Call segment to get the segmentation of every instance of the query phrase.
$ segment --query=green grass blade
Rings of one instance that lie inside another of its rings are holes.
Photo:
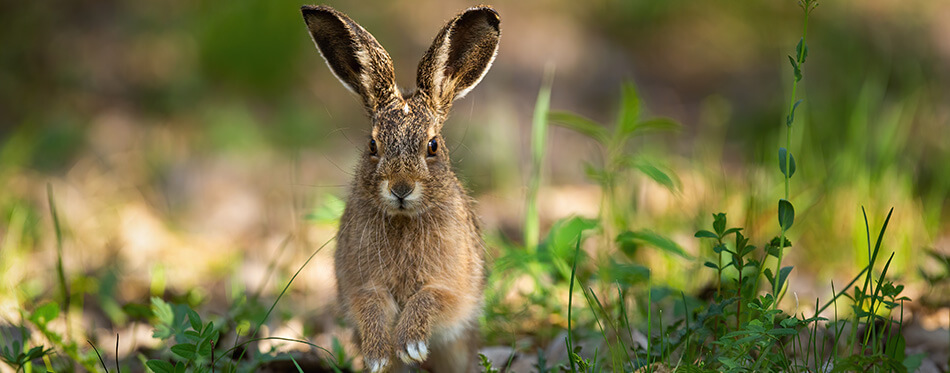
[[[569,284],[568,322],[568,333],[567,340],[568,354],[571,366],[572,373],[576,373],[577,369],[574,354],[574,346],[572,334],[572,309],[573,291],[576,273],[577,263],[580,247],[581,239],[580,235],[578,235],[574,258]]]
[[[875,327],[874,318],[876,317],[875,304],[886,276],[888,270],[895,253],[891,253],[889,258],[883,267],[882,272],[877,283],[874,288],[874,292],[870,299],[869,313],[867,323],[871,331],[866,333],[864,342],[866,346],[870,336],[874,333]]]
[[[295,359],[294,359],[292,355],[288,354],[288,356],[291,360],[299,373],[304,373],[302,369]]]
[[[597,309],[595,309],[594,304],[600,307],[601,312],[606,313],[593,291],[589,286],[586,290],[582,288],[583,293],[597,325],[600,330],[606,346],[610,347],[611,344],[606,332],[606,328],[602,322]],[[611,359],[613,363],[617,363],[614,359],[614,355],[611,350]],[[592,297],[594,301],[592,303]]]
[[[531,139],[531,153],[532,165],[526,199],[526,206],[524,228],[524,242],[526,250],[530,253],[535,254],[539,240],[540,229],[537,204],[537,196],[541,181],[541,174],[546,145],[548,112],[550,107],[550,99],[555,70],[553,65],[549,64],[545,70],[543,82],[538,94],[533,117]]]
[[[51,183],[47,183],[47,194],[50,211],[53,222],[56,239],[57,251],[57,279],[60,287],[61,293],[63,313],[67,319],[67,325],[69,325],[68,320],[68,316],[71,298],[70,293],[66,279],[63,261],[63,244],[62,231],[58,215],[58,210],[56,206],[52,187]]]

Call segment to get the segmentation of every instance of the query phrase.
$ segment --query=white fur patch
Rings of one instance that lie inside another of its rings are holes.
[[[359,63],[362,68],[362,72],[359,77],[360,84],[362,85],[365,92],[369,95],[372,93],[373,84],[371,75],[366,71],[371,69],[371,60],[368,51],[361,47],[356,49],[355,54]],[[378,98],[371,97],[374,101]]]
[[[402,202],[391,192],[389,180],[383,180],[379,186],[379,194],[384,203],[386,208],[393,212],[400,213],[413,212],[415,208],[417,208],[420,200],[422,199],[424,186],[419,182],[415,182],[413,189],[409,195],[403,198]]]
[[[387,202],[391,204],[392,203],[398,203],[396,197],[391,194],[389,186],[389,180],[383,180],[380,184],[379,188],[380,188],[379,192],[382,199]]]
[[[369,371],[374,373],[383,372],[388,366],[388,358],[383,358],[379,360],[366,360],[364,363],[365,367],[364,368],[369,370]]]
[[[414,187],[412,191],[404,200],[408,202],[412,202],[417,201],[422,198],[422,191],[423,187],[421,183],[419,182],[415,182]]]
[[[435,55],[433,81],[432,87],[435,92],[433,92],[433,97],[441,97],[445,88],[446,80],[444,74],[444,69],[449,56],[450,36],[447,32],[442,44],[437,50]]]

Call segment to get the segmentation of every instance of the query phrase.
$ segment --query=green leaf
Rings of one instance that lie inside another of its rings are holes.
[[[166,361],[153,359],[146,362],[146,366],[154,373],[175,373],[175,367],[170,363]]]
[[[44,353],[42,344],[41,346],[37,346],[30,349],[28,352],[24,354],[25,357],[25,361],[30,361],[41,357]]]
[[[799,42],[796,47],[796,55],[798,56],[798,60],[799,64],[804,63],[808,55],[808,49],[807,42],[806,44],[803,37]]]
[[[802,73],[799,65],[793,57],[789,56],[788,57],[788,58],[792,66],[793,66],[795,79],[796,83],[802,79]]]
[[[186,360],[194,360],[196,356],[196,345],[189,343],[181,343],[183,344],[178,344],[171,347],[171,351],[176,355]]]
[[[212,345],[210,339],[204,341],[198,345],[197,352],[197,356],[209,357],[211,354],[212,349]]]
[[[537,254],[546,256],[542,258],[547,260],[558,273],[566,278],[570,277],[570,258],[573,257],[574,247],[582,233],[587,230],[595,228],[598,224],[596,220],[577,217],[570,217],[558,221],[553,224],[543,242],[538,248],[544,248]]]
[[[770,330],[767,333],[774,336],[781,336],[794,335],[798,333],[797,331],[793,329],[783,328],[778,328]]]
[[[787,266],[780,269],[780,271],[778,281],[778,286],[776,289],[779,291],[781,291],[785,284],[786,280],[793,268],[792,266]]]
[[[793,105],[788,116],[786,118],[786,123],[788,127],[791,127],[794,121],[795,112],[797,108],[803,101],[803,99],[798,99]]]
[[[713,225],[715,232],[720,236],[718,237],[723,237],[724,235],[726,223],[726,213],[719,213],[713,214],[714,220]]]
[[[187,312],[191,328],[200,333],[202,329],[202,320],[195,310],[189,308]]]
[[[786,231],[790,229],[794,222],[794,217],[795,213],[792,204],[788,201],[784,199],[780,199],[778,206],[778,211],[779,223],[781,228]]]
[[[236,327],[235,328],[235,332],[240,336],[244,336],[248,334],[250,330],[251,326],[251,324],[249,320],[243,319],[238,322]]]
[[[37,308],[30,316],[30,320],[34,323],[41,327],[45,327],[49,322],[57,318],[60,312],[59,305],[55,302],[48,302]]]
[[[742,231],[743,228],[739,228],[735,227],[734,228],[730,228],[724,231],[723,236],[727,236],[730,234]]]
[[[611,282],[619,282],[622,284],[629,286],[646,282],[650,276],[650,269],[644,266],[632,264],[628,264],[616,262],[612,262],[609,271]]]
[[[776,236],[770,241],[769,246],[773,247],[777,249],[779,248],[779,244],[780,238],[779,236]],[[786,237],[785,239],[783,248],[792,246],[792,244],[788,238]]]
[[[637,130],[637,125],[639,120],[641,103],[639,97],[636,87],[632,82],[626,82],[622,85],[621,100],[621,104],[617,127],[622,135],[630,134]]]
[[[202,330],[201,335],[200,333],[201,338],[206,338],[211,335],[214,331],[214,323],[209,321],[204,327]]]
[[[919,369],[922,364],[923,359],[926,357],[926,353],[916,353],[918,354],[909,355],[903,360],[902,365],[906,368],[908,372],[915,372]]]
[[[170,325],[174,323],[174,313],[171,306],[159,297],[152,297],[152,308],[153,314],[159,322],[163,324]]]
[[[654,163],[642,158],[638,158],[632,161],[633,165],[642,173],[654,181],[672,191],[676,191],[676,186],[674,180],[668,174],[668,173],[662,170]]]
[[[617,241],[620,251],[623,253],[630,259],[635,259],[637,251],[639,251],[640,243],[628,240],[627,241],[619,240]]]
[[[796,170],[796,163],[794,158],[791,153],[787,152],[786,148],[782,147],[779,150],[779,164],[781,172],[786,176],[786,158],[788,158],[789,164],[788,172],[787,177],[791,178],[794,174]]]
[[[793,328],[799,325],[801,321],[798,319],[794,317],[790,317],[781,321],[780,324],[783,328]]]
[[[775,279],[771,269],[767,268],[763,271],[763,273],[770,285],[774,287],[775,283]]]
[[[885,353],[889,356],[894,360],[900,362],[904,362],[907,356],[905,351],[906,345],[906,341],[901,334],[897,334],[894,336],[890,336],[887,341],[885,348]]]
[[[584,218],[575,216],[573,217],[562,219],[554,223],[550,229],[545,241],[555,252],[561,252],[568,256],[573,249],[574,244],[577,240],[579,235],[584,231],[595,228],[598,224],[597,220]]]
[[[553,124],[570,129],[586,136],[594,140],[603,145],[607,144],[610,138],[608,131],[601,125],[591,120],[569,112],[558,111],[549,113],[548,118]]]
[[[674,132],[681,129],[681,125],[672,119],[663,117],[658,117],[641,121],[636,123],[631,133],[636,132],[636,133],[647,132]]]
[[[720,238],[714,233],[707,230],[700,230],[695,233],[694,237],[699,238],[710,238],[716,239]]]
[[[718,270],[720,269],[717,264],[713,263],[709,261],[706,261],[704,264],[705,266],[713,269]]]
[[[748,239],[744,237],[741,233],[737,233],[735,237],[736,238],[736,242],[735,246],[736,252],[741,252],[745,247],[748,241]]]
[[[667,252],[678,255],[684,258],[692,260],[694,258],[685,251],[682,247],[670,239],[649,230],[639,230],[637,231],[627,231],[618,236],[618,241],[623,240],[629,240],[641,242],[660,249]]]
[[[190,342],[195,342],[195,343],[201,339],[201,337],[199,333],[193,330],[186,330],[181,333],[181,334],[184,338],[183,339]]]

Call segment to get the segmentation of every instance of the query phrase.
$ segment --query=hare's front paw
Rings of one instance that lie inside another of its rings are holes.
[[[404,362],[408,364],[424,362],[428,355],[428,347],[426,341],[411,341],[399,346],[397,350],[397,356]]]
[[[392,352],[390,338],[387,332],[379,334],[373,334],[372,337],[365,337],[362,344],[364,368],[365,371],[374,373],[387,371],[391,363]]]
[[[384,358],[378,359],[364,358],[364,370],[374,373],[379,373],[385,371],[389,364],[389,358]]]
[[[415,312],[419,308],[407,306],[407,310],[402,314],[400,319],[396,326],[395,333],[396,349],[396,356],[406,364],[421,363],[427,359],[429,351],[428,346],[429,329],[426,315]]]

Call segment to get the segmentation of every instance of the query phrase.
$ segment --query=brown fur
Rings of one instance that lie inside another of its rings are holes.
[[[416,90],[403,94],[396,88],[391,58],[369,33],[342,13],[325,6],[305,6],[301,9],[314,42],[337,78],[361,97],[372,122],[372,138],[377,149],[374,155],[368,145],[363,151],[340,224],[335,262],[340,301],[347,318],[356,326],[366,370],[407,369],[399,361],[414,365],[424,362],[433,372],[459,372],[474,369],[478,317],[484,283],[484,251],[473,200],[466,193],[450,167],[449,153],[440,132],[453,101],[478,83],[493,61],[500,35],[498,14],[488,6],[473,7],[459,14],[444,26],[419,64]],[[438,142],[434,156],[428,153],[430,139]],[[397,191],[413,190],[405,199],[395,197]],[[430,353],[428,359],[421,353],[423,345]]]

